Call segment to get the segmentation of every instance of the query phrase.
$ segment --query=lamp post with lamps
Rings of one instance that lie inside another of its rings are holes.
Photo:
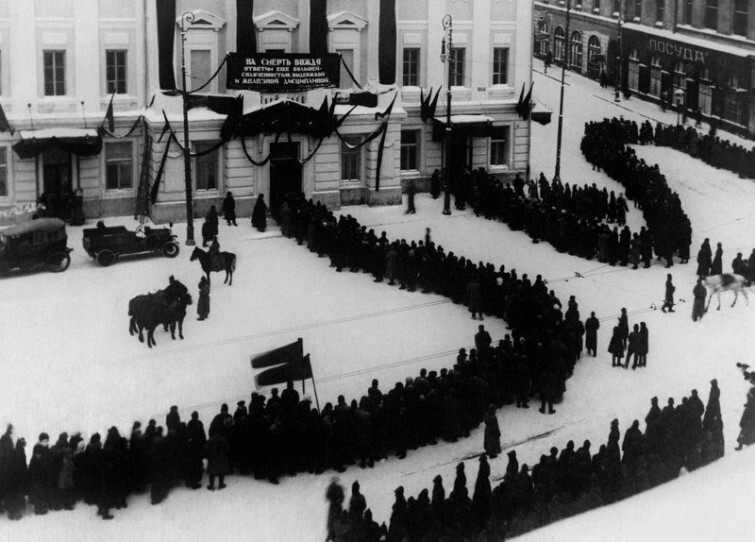
[[[453,52],[452,30],[453,22],[450,14],[446,14],[442,20],[442,25],[447,34],[447,41],[445,35],[442,41],[440,59],[444,65],[448,59],[448,76],[446,114],[446,122],[444,138],[444,179],[445,189],[443,215],[451,215],[450,204],[450,160],[451,138],[451,107],[452,95],[451,88],[453,77]]]
[[[186,245],[190,246],[195,244],[194,236],[193,213],[192,183],[190,145],[188,121],[187,84],[185,57],[185,47],[187,28],[195,19],[193,12],[184,12],[181,16],[181,52],[182,96],[183,120],[184,145],[183,149],[185,176],[186,209],[187,231]]]
[[[620,101],[620,95],[622,84],[622,31],[623,1],[619,0],[618,22],[618,41],[617,64],[617,75],[616,82],[617,80],[615,91],[614,102],[619,103]]]

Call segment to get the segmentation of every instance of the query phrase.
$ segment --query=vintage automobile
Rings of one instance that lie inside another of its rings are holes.
[[[170,228],[161,228],[139,227],[136,231],[132,231],[123,226],[106,227],[102,221],[99,221],[96,228],[83,229],[83,246],[87,253],[96,260],[99,265],[104,266],[112,265],[120,256],[125,255],[145,253],[162,254],[172,259],[179,254],[180,246]]]
[[[67,235],[64,221],[56,218],[40,218],[0,230],[0,273],[5,273],[17,270],[31,270],[39,268],[46,268],[53,272],[60,272],[66,270],[70,264],[70,253],[72,249],[67,247]]]

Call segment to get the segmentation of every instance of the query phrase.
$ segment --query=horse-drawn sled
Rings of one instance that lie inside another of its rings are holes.
[[[24,271],[45,268],[53,272],[61,272],[69,268],[71,248],[67,247],[67,235],[64,222],[56,218],[40,218],[0,230],[0,274],[18,270]]]
[[[142,230],[132,231],[123,226],[106,227],[102,221],[99,221],[96,228],[83,229],[83,246],[87,253],[102,266],[112,265],[120,256],[125,255],[150,253],[155,254],[162,254],[169,258],[175,258],[181,250],[175,237],[170,228],[154,228],[146,227]]]

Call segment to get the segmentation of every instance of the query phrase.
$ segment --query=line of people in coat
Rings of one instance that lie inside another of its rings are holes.
[[[671,397],[661,410],[657,397],[652,398],[650,410],[645,418],[646,428],[643,434],[638,419],[626,430],[622,441],[617,418],[611,422],[607,441],[595,454],[588,439],[578,449],[572,440],[561,450],[554,446],[531,468],[526,464],[520,465],[515,450],[509,450],[506,471],[502,477],[491,478],[487,455],[480,455],[478,473],[470,499],[464,462],[458,464],[453,488],[447,496],[441,475],[434,477],[432,490],[423,489],[416,497],[407,498],[403,487],[396,488],[390,520],[379,526],[367,508],[358,483],[354,484],[348,508],[344,508],[345,494],[337,479],[332,481],[325,495],[329,503],[327,540],[342,542],[353,540],[376,542],[380,540],[418,542],[441,540],[504,540],[568,517],[625,499],[678,477],[682,472],[693,471],[724,456],[723,425],[720,408],[720,390],[713,379],[706,407],[694,389],[677,407]]]
[[[581,149],[587,161],[599,170],[604,170],[608,176],[625,186],[627,198],[635,202],[636,206],[641,209],[653,242],[654,251],[659,258],[666,260],[666,267],[672,266],[675,253],[683,264],[689,260],[692,231],[690,220],[683,210],[678,194],[672,192],[657,165],[650,166],[637,157],[635,150],[626,144],[637,142],[637,127],[635,123],[622,119],[612,118],[597,122],[586,123]]]
[[[633,141],[642,144],[654,144],[658,146],[668,146],[701,160],[714,167],[721,168],[737,173],[740,178],[746,178],[755,179],[755,148],[748,149],[740,145],[718,137],[712,131],[707,134],[703,134],[691,126],[656,124],[654,129],[650,122],[646,120],[639,129],[638,137]]]

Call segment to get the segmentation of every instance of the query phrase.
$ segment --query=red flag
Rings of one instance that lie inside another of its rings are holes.
[[[301,360],[303,353],[303,344],[302,339],[298,339],[297,341],[252,357],[251,362],[252,368],[259,369]]]
[[[270,386],[285,383],[289,381],[303,380],[308,379],[313,377],[312,369],[309,354],[302,358],[266,370],[261,372],[255,376],[255,382],[258,387],[265,386]]]
[[[106,111],[105,118],[108,123],[108,128],[111,133],[114,131],[114,123],[113,106],[113,102],[115,93],[113,93],[107,109]]]

